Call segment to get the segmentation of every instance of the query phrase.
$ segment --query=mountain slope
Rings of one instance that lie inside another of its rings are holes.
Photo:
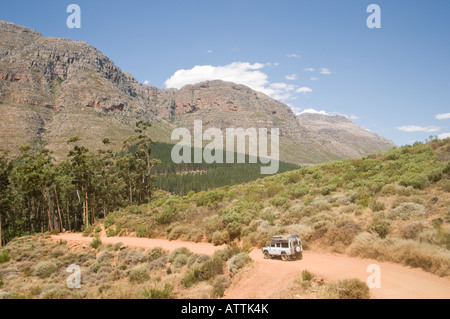
[[[223,129],[230,127],[239,128],[280,128],[280,159],[295,164],[312,164],[384,151],[392,147],[393,143],[386,141],[348,145],[344,148],[335,143],[333,136],[315,132],[315,126],[309,122],[299,122],[290,107],[246,86],[220,81],[211,81],[183,87],[179,90],[171,89],[166,90],[140,84],[130,74],[123,72],[107,57],[95,48],[84,42],[45,37],[36,31],[0,20],[0,132],[5,138],[0,141],[0,148],[6,148],[16,155],[20,145],[29,144],[35,149],[45,146],[54,152],[56,159],[63,159],[67,153],[66,139],[79,135],[89,148],[94,149],[101,147],[101,140],[107,136],[114,142],[116,150],[120,149],[123,139],[133,133],[135,120],[151,120],[154,124],[152,133],[156,141],[169,142],[172,130],[176,127],[192,128],[194,120],[203,120],[204,129],[211,127]],[[365,142],[375,137],[366,135]]]
[[[299,122],[302,126],[307,127],[309,131],[313,134],[324,148],[332,151],[342,157],[361,157],[377,150],[382,150],[396,147],[393,142],[381,136],[366,130],[360,127],[346,117],[337,115],[333,116],[309,113],[304,113],[297,116]]]

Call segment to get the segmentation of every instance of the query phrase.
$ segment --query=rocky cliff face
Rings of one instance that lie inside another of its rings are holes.
[[[191,128],[195,120],[203,120],[204,128],[213,127],[224,129],[229,127],[240,128],[279,128],[281,133],[280,147],[281,159],[300,164],[310,164],[386,150],[391,147],[393,143],[357,130],[354,124],[356,135],[364,133],[364,143],[348,144],[343,148],[341,142],[346,139],[341,123],[317,124],[317,121],[297,118],[289,107],[245,86],[221,81],[213,81],[186,86],[179,90],[171,89],[166,90],[140,84],[129,74],[120,70],[111,60],[89,44],[77,41],[45,37],[36,31],[0,20],[0,134],[5,137],[1,139],[0,146],[15,151],[22,144],[31,144],[35,149],[44,145],[55,152],[57,159],[65,156],[67,149],[64,141],[78,134],[90,147],[99,148],[103,137],[112,137],[118,148],[123,139],[133,132],[134,123],[138,118],[155,122],[154,135],[157,141],[169,141],[172,129],[179,126]],[[366,143],[374,138],[377,143]],[[335,132],[341,134],[336,138]]]

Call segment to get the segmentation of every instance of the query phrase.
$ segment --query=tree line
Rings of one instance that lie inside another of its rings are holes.
[[[0,151],[0,243],[5,244],[15,237],[38,232],[71,230],[69,231],[79,231],[94,223],[97,218],[104,217],[110,212],[132,204],[138,205],[150,201],[155,185],[155,177],[152,170],[160,161],[151,157],[151,139],[148,132],[150,122],[140,121],[136,123],[135,134],[124,141],[122,151],[116,154],[109,147],[112,143],[107,137],[102,141],[104,147],[96,152],[92,152],[80,143],[80,137],[73,137],[66,142],[72,146],[65,161],[56,163],[48,149],[43,148],[33,153],[29,145],[20,147],[20,155],[10,158],[7,151]]]

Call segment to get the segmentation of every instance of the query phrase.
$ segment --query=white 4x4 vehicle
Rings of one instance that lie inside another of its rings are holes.
[[[301,239],[295,235],[290,236],[276,236],[272,237],[270,246],[264,247],[263,250],[264,258],[268,259],[275,257],[281,257],[282,261],[287,261],[293,259],[302,259],[302,253],[303,251]]]

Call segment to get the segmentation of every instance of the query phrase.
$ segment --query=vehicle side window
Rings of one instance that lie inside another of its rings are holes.
[[[275,243],[271,243],[271,247],[274,248],[276,247]]]
[[[277,248],[281,248],[281,243],[277,243],[276,246]]]
[[[287,243],[282,243],[282,248],[289,248],[289,244]]]

